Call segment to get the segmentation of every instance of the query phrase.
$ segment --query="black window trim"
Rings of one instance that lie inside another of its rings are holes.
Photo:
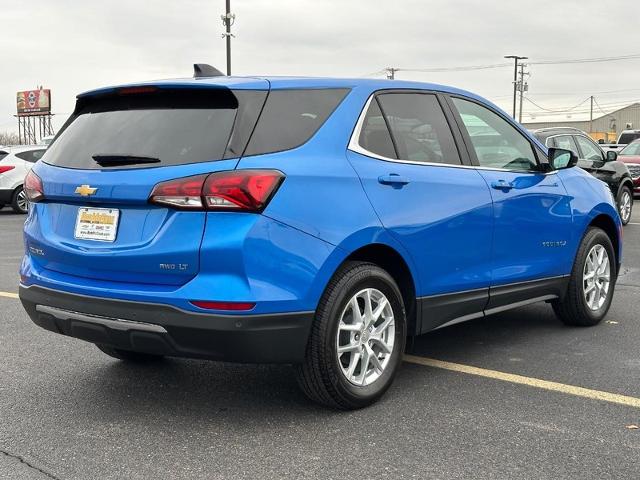
[[[451,112],[442,92],[424,89],[383,89],[377,90],[370,94],[359,115],[351,135],[347,149],[360,154],[380,160],[391,162],[414,165],[433,166],[456,168],[476,168],[472,164],[468,154],[466,146],[458,129]],[[434,162],[425,162],[386,157],[370,151],[360,145],[359,140],[366,115],[372,102],[376,101],[382,113],[394,147],[397,157],[398,155],[397,148],[383,109],[377,99],[378,95],[393,94],[393,93],[408,94],[407,93],[429,95],[434,95],[442,110],[454,141],[454,144],[460,158],[461,164],[442,163]]]
[[[470,158],[474,168],[481,170],[510,172],[547,175],[556,174],[558,170],[551,170],[545,171],[541,170],[521,170],[493,167],[488,167],[480,165],[471,140],[460,115],[452,100],[456,98],[476,104],[488,110],[504,120],[514,128],[528,142],[531,147],[538,165],[549,164],[546,156],[534,142],[515,125],[512,119],[504,114],[477,100],[460,94],[444,94],[447,101],[460,130]]]

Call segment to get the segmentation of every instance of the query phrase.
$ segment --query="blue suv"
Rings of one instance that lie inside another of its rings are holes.
[[[150,361],[173,356],[232,361],[294,364],[302,390],[315,401],[339,409],[359,408],[374,402],[388,389],[402,360],[406,339],[442,326],[541,301],[549,302],[562,322],[572,325],[596,325],[609,310],[622,257],[622,225],[608,186],[575,166],[577,158],[569,151],[544,147],[496,106],[468,92],[440,85],[386,80],[286,78],[238,78],[207,75],[201,67],[195,77],[98,89],[78,96],[75,111],[25,181],[25,192],[32,203],[24,229],[26,253],[20,269],[20,298],[32,321],[45,329],[91,342],[111,357],[129,361]]]

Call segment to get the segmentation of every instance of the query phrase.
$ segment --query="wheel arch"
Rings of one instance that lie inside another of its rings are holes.
[[[616,257],[616,274],[619,273],[619,269],[621,262],[621,232],[617,224],[609,214],[599,213],[589,223],[588,227],[596,227],[602,229],[610,239],[612,243]]]
[[[413,275],[409,266],[401,254],[395,249],[388,245],[380,243],[374,243],[362,247],[352,252],[343,262],[354,261],[369,262],[377,265],[389,273],[393,278],[397,284],[402,295],[407,317],[407,331],[408,335],[415,335],[419,330],[419,326],[418,303],[416,299],[416,287]]]
[[[625,176],[618,187],[618,190],[616,196],[616,201],[617,201],[621,191],[623,187],[627,186],[630,190],[633,198],[634,185],[632,180],[631,177],[627,177]]]

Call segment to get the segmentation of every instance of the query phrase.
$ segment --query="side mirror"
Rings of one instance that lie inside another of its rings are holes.
[[[549,163],[554,170],[556,170],[574,167],[578,161],[578,157],[572,151],[558,148],[549,148],[548,153]]]
[[[617,152],[612,150],[608,150],[606,153],[606,162],[611,162],[616,161],[618,157],[618,153]]]

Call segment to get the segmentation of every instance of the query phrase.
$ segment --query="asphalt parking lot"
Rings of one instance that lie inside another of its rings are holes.
[[[17,271],[22,250],[21,227],[24,217],[0,210],[0,479],[285,478],[360,479],[447,478],[637,478],[640,467],[640,430],[631,427],[640,425],[640,283],[640,209],[626,229],[624,267],[607,321],[596,327],[584,329],[566,327],[556,320],[549,305],[536,305],[443,329],[418,338],[392,389],[378,404],[360,411],[345,413],[325,410],[307,401],[296,385],[290,366],[235,365],[173,358],[152,366],[128,366],[105,356],[92,345],[46,332],[31,323],[17,299]]]

